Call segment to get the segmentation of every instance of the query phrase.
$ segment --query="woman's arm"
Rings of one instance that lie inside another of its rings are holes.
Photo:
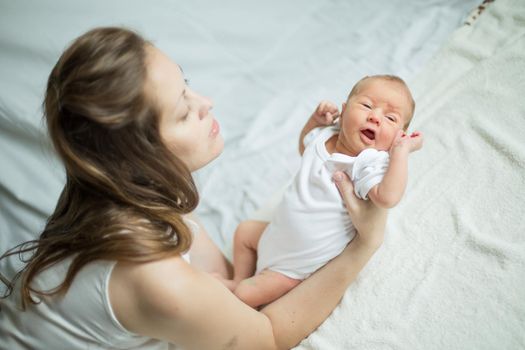
[[[270,320],[263,314],[256,311],[242,302],[214,277],[189,265],[181,258],[176,257],[150,263],[129,265],[118,263],[112,274],[109,287],[111,304],[117,318],[127,330],[135,333],[167,341],[178,345],[187,350],[224,349],[276,349]]]
[[[188,214],[186,217],[198,224],[199,228],[199,232],[194,237],[191,248],[189,250],[191,265],[202,271],[213,274],[217,274],[221,276],[225,279],[233,279],[233,266],[226,258],[222,252],[209,236],[207,232],[196,216],[193,214]]]
[[[378,247],[374,245],[368,245],[356,237],[342,253],[295,288],[279,299],[261,310],[270,319],[278,349],[288,349],[294,346],[311,333],[327,318],[339,303],[347,288],[352,283]]]
[[[350,182],[345,175],[340,181],[336,181],[355,225],[359,233],[340,255],[284,296],[258,312],[244,304],[219,282],[207,274],[193,268],[178,257],[139,265],[117,264],[110,280],[110,300],[116,316],[127,329],[136,333],[167,340],[189,349],[287,349],[297,344],[320,325],[338,304],[346,289],[381,244],[386,220],[386,211],[379,209],[368,201],[359,201],[355,196]]]

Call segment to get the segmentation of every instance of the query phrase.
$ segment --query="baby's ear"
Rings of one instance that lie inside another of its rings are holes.
[[[341,115],[345,110],[346,108],[346,102],[343,102],[342,105]]]

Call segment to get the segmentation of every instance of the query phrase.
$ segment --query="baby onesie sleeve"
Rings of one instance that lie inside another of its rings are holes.
[[[380,151],[373,149],[366,149],[357,156],[354,164],[352,170],[351,178],[353,182],[355,194],[358,198],[367,200],[370,189],[381,182],[387,170],[389,162],[389,154],[384,151]]]
[[[317,127],[313,129],[306,134],[303,139],[303,144],[305,148],[309,146],[312,142],[313,140],[317,138],[323,129],[323,127]]]

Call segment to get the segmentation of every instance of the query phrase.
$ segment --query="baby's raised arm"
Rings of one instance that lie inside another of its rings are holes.
[[[408,157],[409,153],[418,150],[422,147],[423,137],[422,133],[418,132],[414,132],[409,136],[400,130],[396,136],[389,151],[390,157],[388,168],[381,182],[369,191],[368,196],[377,206],[384,208],[390,208],[395,206],[401,199],[404,193],[406,187],[408,174]]]
[[[322,100],[319,104],[315,111],[312,114],[304,126],[301,132],[299,139],[299,152],[302,156],[305,148],[303,141],[305,136],[313,129],[317,127],[324,126],[332,125],[339,115],[339,110],[335,104],[329,101]]]

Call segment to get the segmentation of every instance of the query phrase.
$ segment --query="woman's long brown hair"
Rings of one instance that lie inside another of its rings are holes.
[[[22,307],[35,302],[30,294],[49,295],[67,292],[77,272],[86,264],[98,259],[119,261],[146,262],[173,256],[187,250],[191,243],[191,234],[181,216],[193,210],[198,202],[198,194],[189,169],[162,143],[159,130],[159,111],[153,100],[145,91],[147,75],[147,41],[132,31],[121,28],[96,28],[77,38],[61,56],[49,76],[44,103],[44,112],[49,134],[55,149],[65,165],[66,183],[53,214],[49,217],[45,228],[38,239],[20,244],[4,253],[0,259],[16,254],[22,257],[29,253],[31,258],[24,260],[27,265],[10,280],[0,273],[0,278],[7,287],[6,297],[12,292],[16,280],[21,278]],[[50,266],[71,257],[72,261],[62,284],[49,291],[35,290],[30,285],[37,274]]]

